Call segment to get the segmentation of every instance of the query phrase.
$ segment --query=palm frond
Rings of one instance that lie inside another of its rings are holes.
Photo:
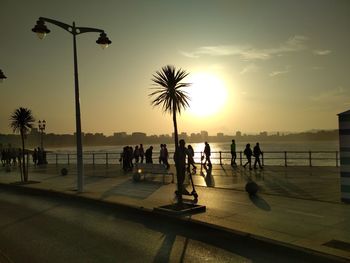
[[[30,109],[29,109],[21,107],[14,111],[10,117],[10,126],[13,130],[14,133],[18,133],[22,132],[25,134],[29,132],[33,127],[33,122],[34,124],[35,120]]]
[[[172,113],[174,109],[180,114],[182,109],[186,109],[189,105],[189,101],[190,99],[187,92],[180,89],[188,87],[192,84],[190,83],[182,83],[181,81],[190,74],[180,68],[181,69],[176,70],[175,66],[169,65],[162,67],[162,69],[154,74],[152,79],[154,87],[151,88],[152,92],[148,96],[153,98],[151,102],[152,106],[161,106],[163,111],[166,112]]]

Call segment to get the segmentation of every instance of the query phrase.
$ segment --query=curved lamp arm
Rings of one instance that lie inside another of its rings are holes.
[[[99,29],[95,28],[83,27],[75,27],[75,23],[73,21],[73,25],[69,25],[65,23],[52,19],[43,17],[39,17],[39,20],[51,23],[62,28],[70,33],[74,35],[76,35],[89,32],[95,32],[104,33],[104,30]]]

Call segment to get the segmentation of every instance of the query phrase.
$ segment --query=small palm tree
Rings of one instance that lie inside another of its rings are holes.
[[[149,94],[150,97],[154,97],[151,102],[153,106],[161,106],[164,112],[168,112],[172,114],[173,120],[174,129],[175,149],[177,153],[179,146],[177,123],[177,113],[181,115],[181,110],[189,107],[189,101],[190,99],[185,91],[180,89],[187,87],[191,85],[190,83],[182,83],[183,79],[189,74],[185,70],[179,69],[177,70],[174,66],[168,65],[162,68],[161,71],[157,71],[153,76],[152,80],[155,87],[152,88],[153,92]],[[180,167],[178,167],[178,163],[176,160],[177,182],[178,182],[177,187],[180,194],[178,199],[179,203],[182,203],[182,184],[179,179],[179,175]]]
[[[20,107],[13,112],[10,118],[10,126],[13,130],[14,133],[20,133],[21,137],[22,145],[22,166],[23,180],[21,177],[21,180],[28,181],[28,174],[25,168],[25,136],[30,130],[33,126],[33,122],[35,122],[35,120],[30,109]]]

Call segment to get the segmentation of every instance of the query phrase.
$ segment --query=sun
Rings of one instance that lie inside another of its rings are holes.
[[[206,117],[211,116],[216,114],[223,109],[226,103],[227,95],[227,89],[223,81],[218,77],[210,73],[206,73],[199,73],[189,76],[188,82],[193,83],[190,87],[185,90],[189,93],[190,101],[190,106],[188,110],[189,113],[198,117]]]

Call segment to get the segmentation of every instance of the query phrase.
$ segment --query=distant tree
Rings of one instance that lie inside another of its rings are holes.
[[[175,151],[176,153],[178,151],[179,145],[177,123],[177,112],[180,116],[182,109],[186,109],[189,105],[189,98],[187,93],[180,89],[187,87],[191,85],[190,83],[182,83],[183,79],[190,74],[185,71],[186,70],[178,69],[171,65],[163,66],[160,71],[156,71],[156,74],[154,74],[152,79],[154,87],[150,89],[154,90],[148,96],[153,98],[151,104],[154,106],[161,106],[163,111],[172,114],[173,120],[174,129]],[[176,160],[177,182],[178,182],[177,187],[180,195],[177,202],[182,203],[182,185],[179,179],[179,170],[178,163]]]
[[[23,180],[21,176],[21,181],[27,182],[28,180],[28,171],[26,171],[25,160],[25,136],[31,129],[35,120],[30,109],[20,107],[13,112],[10,118],[10,126],[13,130],[14,133],[20,133],[22,144],[22,166]]]

